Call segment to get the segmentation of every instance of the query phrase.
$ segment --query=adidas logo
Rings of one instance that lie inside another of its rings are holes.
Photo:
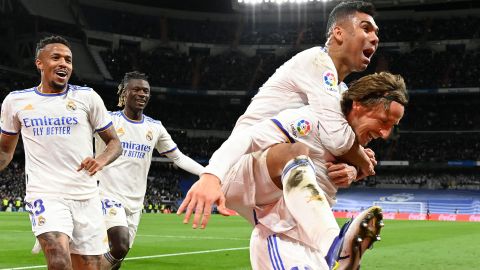
[[[125,134],[125,132],[123,128],[121,127],[116,130],[118,136],[121,136]]]
[[[34,109],[32,105],[33,104],[29,104],[27,105],[22,109],[25,110],[33,110]]]

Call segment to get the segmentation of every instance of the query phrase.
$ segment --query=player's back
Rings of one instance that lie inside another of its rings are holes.
[[[323,70],[331,70],[336,74],[335,66],[324,48],[320,47],[313,47],[299,53],[286,62],[280,67],[274,73],[259,90],[252,100],[245,113],[237,121],[234,131],[240,130],[252,125],[262,120],[273,116],[286,109],[298,108],[305,105],[309,104],[308,97],[308,92],[314,90],[308,85],[322,82],[321,78]]]

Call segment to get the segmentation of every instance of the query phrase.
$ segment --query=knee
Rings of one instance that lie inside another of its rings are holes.
[[[290,159],[292,159],[302,155],[309,156],[310,152],[310,150],[308,146],[302,143],[295,143],[291,145],[291,148],[289,152],[290,154]]]
[[[123,259],[127,254],[129,250],[129,238],[127,237],[121,237],[111,248],[111,252],[114,257],[118,259]]]
[[[61,248],[52,248],[50,249],[46,249],[45,254],[46,260],[47,258],[48,269],[55,269],[53,270],[60,269],[72,269],[72,263],[71,265],[70,255],[68,251]]]

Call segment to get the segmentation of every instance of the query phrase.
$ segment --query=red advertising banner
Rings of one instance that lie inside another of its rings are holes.
[[[446,221],[452,221],[475,222],[480,222],[480,214],[476,214],[472,215],[468,214],[432,214],[426,215],[428,214],[410,213],[400,213],[384,212],[383,215],[384,219],[399,220],[423,220]],[[345,212],[334,212],[335,218],[349,218],[357,216],[359,212]]]

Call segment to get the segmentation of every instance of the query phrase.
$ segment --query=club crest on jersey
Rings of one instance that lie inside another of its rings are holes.
[[[111,216],[115,216],[117,213],[117,211],[113,208],[112,207],[109,211],[109,215]]]
[[[336,92],[337,92],[337,80],[333,72],[331,71],[325,71],[323,74],[323,80],[325,87],[327,91]]]
[[[70,100],[69,101],[68,99],[67,104],[66,106],[67,110],[72,111],[74,111],[78,108],[77,107],[74,101]]]
[[[150,130],[148,130],[146,134],[146,138],[148,141],[152,141],[153,139],[153,132]]]
[[[117,129],[116,132],[119,137],[125,134],[125,132],[123,128],[121,127]]]
[[[43,226],[45,224],[46,220],[43,216],[39,216],[38,219],[38,224],[39,226]]]

